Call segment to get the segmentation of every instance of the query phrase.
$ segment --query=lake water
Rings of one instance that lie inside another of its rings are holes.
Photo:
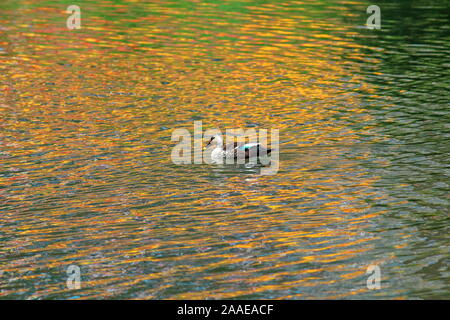
[[[363,299],[384,298],[407,299],[449,299],[450,127],[449,1],[378,1],[381,11],[381,30],[365,28],[369,1],[150,1],[77,1],[81,9],[81,29],[69,30],[66,25],[68,1],[5,1],[0,6],[0,298],[19,299],[263,299]],[[193,131],[194,120],[209,128],[275,128],[280,130],[280,168],[275,175],[260,175],[257,168],[200,164],[176,165],[171,161],[171,133],[179,127]],[[67,289],[67,269],[71,264],[81,268],[81,289]],[[368,266],[377,266],[381,274],[381,289],[368,289]]]

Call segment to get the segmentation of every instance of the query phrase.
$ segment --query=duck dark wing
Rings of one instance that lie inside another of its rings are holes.
[[[240,150],[241,152],[244,151],[245,157],[245,159],[253,158],[254,157],[258,157],[262,156],[269,155],[271,151],[271,149],[267,149],[261,146],[261,145],[257,143],[254,143],[250,144],[242,144],[237,147],[235,152],[235,156],[237,159],[238,155],[238,151]]]

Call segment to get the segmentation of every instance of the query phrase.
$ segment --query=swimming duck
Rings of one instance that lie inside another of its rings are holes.
[[[210,139],[206,146],[207,147],[215,144],[215,148],[211,151],[211,159],[216,161],[218,160],[222,161],[224,159],[233,159],[237,161],[238,157],[245,156],[246,161],[251,158],[269,155],[272,149],[267,149],[263,147],[260,143],[254,143],[232,142],[224,146],[223,140],[220,135],[213,135]]]

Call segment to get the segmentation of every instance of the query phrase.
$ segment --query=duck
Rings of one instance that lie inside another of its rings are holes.
[[[264,147],[259,143],[248,143],[238,142],[234,141],[224,146],[223,140],[220,135],[217,134],[212,136],[206,146],[207,149],[210,145],[215,146],[211,153],[211,159],[214,161],[223,161],[223,159],[232,159],[236,160],[240,157],[245,156],[245,161],[251,158],[265,156],[271,153],[272,149],[268,149]]]

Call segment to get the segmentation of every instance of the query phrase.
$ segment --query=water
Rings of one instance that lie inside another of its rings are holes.
[[[80,1],[82,30],[66,29],[66,4],[59,1],[5,1],[0,4],[0,213],[0,298],[26,299],[131,298],[165,299],[276,298],[288,299],[335,298],[450,299],[449,280],[449,127],[450,45],[447,1],[381,1],[381,30],[365,30],[367,1],[164,1]],[[193,132],[193,122],[199,120],[207,128],[280,128],[280,169],[276,175],[260,175],[258,169],[239,166],[175,165],[170,160],[172,130],[183,127]],[[73,264],[81,269],[81,289],[68,290],[66,269]],[[369,265],[380,266],[381,289],[371,290],[366,286]]]

